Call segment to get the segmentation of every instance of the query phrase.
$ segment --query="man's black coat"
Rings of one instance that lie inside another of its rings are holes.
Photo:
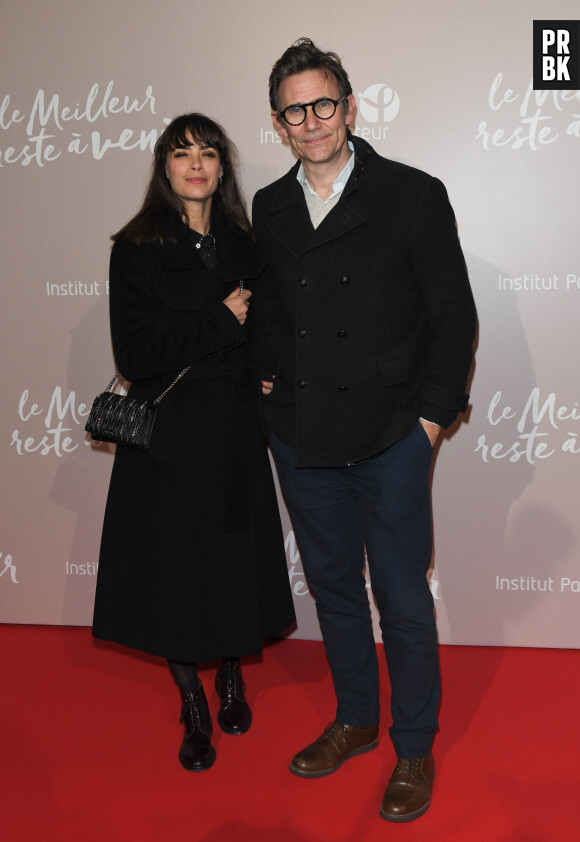
[[[475,308],[452,209],[443,183],[423,172],[380,157],[364,140],[348,135],[355,148],[356,164],[340,200],[315,231],[312,225],[301,186],[296,179],[299,162],[285,176],[255,194],[252,222],[268,264],[257,298],[257,357],[262,379],[276,381],[271,395],[264,400],[268,425],[282,440],[296,448],[296,466],[342,466],[371,457],[405,436],[420,416],[446,428],[467,405],[465,389],[471,362],[476,320]]]

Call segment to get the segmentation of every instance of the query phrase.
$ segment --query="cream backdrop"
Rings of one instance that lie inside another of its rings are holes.
[[[382,154],[429,171],[445,181],[454,207],[481,320],[469,416],[449,432],[437,453],[434,482],[435,569],[432,583],[442,643],[567,647],[580,645],[580,537],[578,527],[578,467],[580,462],[579,355],[580,251],[578,247],[580,105],[579,92],[532,92],[532,19],[579,19],[580,3],[521,0],[348,0],[269,0],[164,0],[96,0],[90,4],[67,0],[4,2],[0,40],[3,69],[0,91],[0,179],[2,192],[0,453],[1,457],[0,618],[1,622],[90,625],[101,524],[113,454],[109,446],[91,447],[83,431],[87,407],[113,373],[107,310],[108,237],[137,209],[147,177],[152,145],[168,118],[195,109],[221,120],[241,150],[246,196],[288,170],[292,155],[271,129],[266,81],[273,62],[292,41],[304,34],[344,57],[358,104],[356,131]],[[312,596],[308,593],[288,519],[284,510],[289,571],[299,619],[297,636],[319,638]]]

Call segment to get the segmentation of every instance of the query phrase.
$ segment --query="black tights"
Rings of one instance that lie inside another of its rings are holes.
[[[199,684],[198,671],[196,662],[189,663],[174,661],[167,659],[170,671],[180,691],[197,691]],[[227,658],[223,660],[230,663],[239,661],[239,658]]]
[[[167,661],[172,675],[180,691],[197,691],[199,682],[196,662],[188,663],[173,661],[168,659]]]

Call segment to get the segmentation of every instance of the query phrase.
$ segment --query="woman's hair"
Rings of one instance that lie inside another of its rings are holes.
[[[113,236],[113,240],[123,237],[136,243],[162,241],[169,221],[177,212],[182,216],[186,215],[185,205],[173,191],[166,173],[166,158],[174,149],[186,147],[192,143],[205,147],[212,147],[218,151],[223,172],[221,185],[213,195],[212,213],[217,203],[231,226],[251,234],[251,225],[246,211],[242,193],[236,178],[238,159],[238,150],[219,124],[202,114],[192,113],[177,117],[166,127],[156,142],[151,174],[142,205],[137,214]]]
[[[289,76],[311,70],[321,70],[326,76],[333,75],[338,84],[340,97],[352,94],[352,87],[347,73],[342,64],[339,56],[333,52],[320,50],[311,39],[303,37],[299,39],[287,49],[274,65],[269,78],[269,98],[272,111],[280,112],[280,105],[278,96],[280,84]]]

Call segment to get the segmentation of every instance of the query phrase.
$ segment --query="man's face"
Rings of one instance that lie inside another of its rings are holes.
[[[353,122],[355,101],[351,94],[347,99],[348,109],[342,102],[338,105],[334,115],[330,119],[324,120],[317,117],[311,107],[307,108],[306,118],[300,126],[292,126],[272,112],[272,116],[276,127],[282,136],[287,138],[292,149],[307,167],[319,164],[340,163],[348,157],[347,135],[346,128]],[[278,95],[281,111],[291,105],[308,103],[326,97],[336,100],[340,98],[338,84],[334,76],[325,74],[319,70],[309,70],[288,77],[280,84]]]

